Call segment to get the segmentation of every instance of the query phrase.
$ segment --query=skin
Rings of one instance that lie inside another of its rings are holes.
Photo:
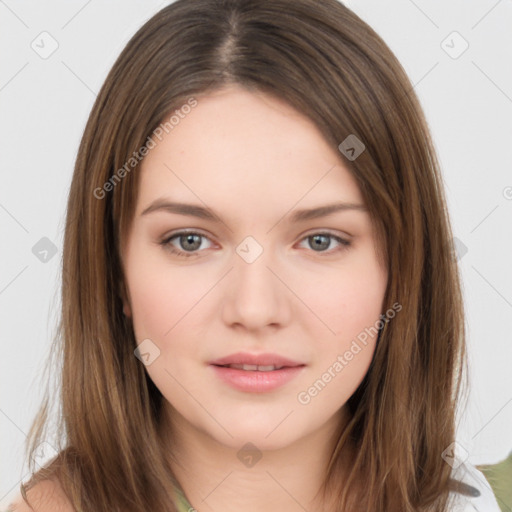
[[[377,256],[373,227],[367,210],[347,209],[313,220],[292,223],[289,218],[297,210],[339,202],[364,205],[360,191],[337,148],[329,145],[312,122],[282,101],[261,93],[249,92],[235,85],[198,98],[198,105],[150,151],[142,163],[140,187],[135,215],[122,251],[127,292],[123,312],[132,319],[137,342],[149,339],[161,352],[145,370],[165,397],[165,421],[161,424],[171,451],[182,464],[171,462],[190,503],[200,511],[295,511],[332,509],[316,496],[338,432],[349,418],[345,404],[365,376],[374,352],[376,337],[368,337],[367,345],[306,404],[298,402],[298,393],[306,391],[344,354],[361,331],[374,325],[382,312],[388,274]],[[239,351],[277,353],[306,365],[296,378],[274,391],[259,393],[237,391],[217,378],[209,362]],[[222,223],[162,210],[141,214],[158,198],[206,206],[222,218]],[[250,264],[235,251],[248,235],[255,239],[264,252]],[[255,445],[263,457],[253,466],[248,468],[236,455],[248,441]],[[184,229],[206,236],[189,242],[177,236],[165,245],[159,243]],[[320,249],[309,236],[329,231],[333,237],[320,237]],[[181,252],[196,252],[194,257],[180,257],[170,252],[170,246]],[[351,242],[348,247],[336,241],[335,235]],[[344,452],[346,465],[354,453]]]

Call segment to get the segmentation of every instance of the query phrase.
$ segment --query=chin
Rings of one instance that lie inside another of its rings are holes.
[[[240,452],[255,450],[263,452],[268,451],[278,450],[286,447],[296,439],[290,432],[284,431],[279,434],[271,434],[268,437],[268,430],[263,431],[253,428],[246,429],[236,429],[236,431],[231,431],[233,438],[226,435],[216,439],[223,445],[236,451],[239,458],[242,454]]]
[[[294,424],[290,424],[287,420],[283,421],[283,415],[276,417],[271,417],[255,419],[246,416],[245,418],[235,417],[220,421],[221,425],[226,425],[229,434],[220,427],[212,430],[211,425],[208,430],[208,434],[222,444],[228,447],[238,450],[247,443],[253,443],[260,451],[269,450],[274,450],[282,448],[290,444],[295,441],[300,437],[300,433],[297,429],[298,425]]]

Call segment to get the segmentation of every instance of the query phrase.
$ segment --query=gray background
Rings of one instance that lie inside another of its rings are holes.
[[[55,330],[59,308],[58,285],[65,203],[78,143],[95,96],[114,61],[133,33],[164,4],[156,1],[28,1],[0,0],[0,140],[1,148],[0,229],[1,237],[0,294],[0,327],[2,350],[0,381],[0,504],[5,504],[28,474],[22,466],[23,444],[44,387],[42,368]],[[406,69],[422,102],[442,165],[462,273],[467,312],[472,390],[468,404],[460,419],[457,450],[472,463],[496,463],[512,450],[512,348],[509,324],[512,314],[512,222],[512,1],[353,0],[346,3],[384,38]],[[49,55],[53,45],[59,46]]]

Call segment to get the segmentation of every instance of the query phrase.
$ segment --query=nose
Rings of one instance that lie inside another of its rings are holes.
[[[229,274],[222,307],[222,314],[224,322],[231,327],[244,328],[249,331],[256,331],[286,326],[289,322],[291,315],[290,293],[279,278],[275,260],[271,256],[269,249],[265,249],[254,261],[243,257],[238,254],[233,255],[234,268]]]

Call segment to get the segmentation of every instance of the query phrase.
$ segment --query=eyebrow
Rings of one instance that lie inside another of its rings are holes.
[[[157,211],[165,211],[171,213],[195,217],[216,222],[223,222],[219,216],[210,209],[199,205],[190,204],[170,201],[164,198],[158,198],[142,211],[141,216]],[[361,211],[367,211],[367,208],[361,204],[341,202],[343,203],[335,203],[307,209],[294,210],[290,218],[290,222],[301,222],[327,216],[340,211],[352,210]]]

